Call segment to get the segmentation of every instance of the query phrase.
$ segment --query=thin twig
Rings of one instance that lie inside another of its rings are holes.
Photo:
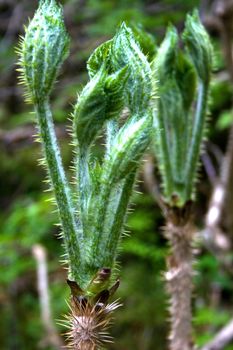
[[[225,346],[226,346],[232,342],[233,342],[233,318],[228,324],[219,331],[214,338],[214,339],[204,346],[201,350],[220,350],[225,348]]]
[[[45,346],[50,345],[58,349],[64,349],[64,345],[61,338],[58,333],[52,321],[48,285],[48,274],[46,256],[46,252],[44,247],[38,244],[37,244],[32,247],[32,252],[37,264],[37,285],[39,297],[41,313],[41,318],[46,334]]]
[[[142,174],[144,182],[145,185],[147,190],[150,194],[154,200],[159,206],[163,213],[165,213],[165,207],[163,202],[161,198],[161,194],[159,189],[159,185],[156,180],[156,178],[154,172],[154,163],[151,156],[147,154],[147,157],[144,163],[143,168],[143,174]]]
[[[207,246],[212,247],[212,250],[217,251],[225,251],[230,249],[230,241],[221,231],[219,227],[225,202],[229,180],[231,173],[231,165],[233,161],[233,124],[232,124],[229,135],[226,151],[221,164],[219,176],[215,183],[209,205],[205,220],[205,228],[203,231],[203,236]],[[214,22],[218,24],[216,28],[219,32],[221,39],[223,51],[228,71],[232,82],[233,82],[233,68],[232,45],[233,25],[232,27],[233,9],[233,0],[226,0],[224,1],[214,1],[212,8],[212,15],[208,16],[208,19],[213,18],[210,22],[204,20],[207,25]]]

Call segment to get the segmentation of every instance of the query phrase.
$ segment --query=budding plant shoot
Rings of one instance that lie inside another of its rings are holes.
[[[47,170],[49,182],[58,210],[65,253],[65,262],[68,269],[67,281],[71,292],[70,313],[65,321],[67,328],[68,347],[72,349],[91,350],[103,348],[111,339],[107,332],[115,309],[119,306],[119,302],[110,300],[119,286],[117,260],[127,211],[141,158],[150,145],[157,161],[162,183],[162,199],[166,224],[164,232],[170,246],[170,254],[167,259],[166,286],[170,301],[169,307],[171,328],[169,339],[169,350],[193,350],[191,305],[193,268],[193,242],[192,203],[195,199],[195,195],[198,166],[202,144],[206,134],[206,121],[209,87],[212,64],[212,48],[207,34],[196,12],[187,16],[180,46],[177,30],[170,25],[164,40],[154,55],[156,49],[150,35],[137,28],[130,28],[122,22],[113,38],[99,46],[88,59],[87,66],[89,81],[79,94],[72,113],[72,146],[75,155],[72,170],[75,180],[70,182],[65,171],[54,126],[50,97],[63,63],[68,56],[70,39],[65,27],[62,8],[55,0],[40,0],[38,9],[26,29],[18,49],[21,81],[25,88],[27,101],[33,105],[43,152],[43,165]],[[100,138],[105,141],[100,156],[96,156],[93,149]]]
[[[43,150],[44,159],[43,163],[47,170],[50,184],[56,201],[60,219],[68,269],[68,281],[71,291],[71,312],[68,318],[68,330],[69,346],[73,349],[95,349],[112,340],[106,333],[111,317],[112,311],[118,307],[118,302],[109,303],[109,299],[117,289],[119,284],[116,260],[129,200],[132,192],[139,161],[150,143],[153,126],[152,103],[152,72],[146,57],[142,52],[131,30],[123,23],[118,30],[114,38],[98,47],[88,60],[87,67],[90,80],[79,95],[73,113],[73,145],[76,155],[74,160],[75,184],[70,184],[63,167],[60,150],[55,132],[50,104],[50,95],[61,67],[69,52],[69,38],[64,25],[62,8],[53,0],[40,1],[39,7],[26,29],[19,47],[21,80],[26,87],[26,96],[28,101],[33,104]],[[91,150],[99,135],[105,136],[105,147],[101,159],[94,157]],[[129,116],[123,123],[119,120],[126,109]]]

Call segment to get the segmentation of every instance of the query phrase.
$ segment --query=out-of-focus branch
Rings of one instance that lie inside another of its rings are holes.
[[[44,247],[38,244],[37,244],[32,247],[32,252],[37,264],[37,285],[39,297],[41,313],[41,319],[46,333],[46,337],[43,341],[43,346],[45,347],[49,345],[54,347],[57,349],[64,349],[64,345],[61,338],[58,333],[53,323],[51,315],[50,302],[49,298],[48,277],[47,265],[46,256],[46,252]]]
[[[205,220],[205,229],[203,232],[203,236],[206,243],[212,249],[218,252],[225,251],[230,248],[230,243],[228,238],[223,234],[219,228],[226,197],[233,159],[233,126],[232,124],[230,131],[227,147],[220,169],[219,176],[215,183],[209,206]],[[217,0],[213,1],[208,15],[203,18],[205,25],[211,28],[215,25],[215,28],[219,33],[221,39],[223,52],[224,54],[228,72],[233,83],[233,64],[232,47],[233,25],[233,0]]]
[[[220,223],[224,206],[227,198],[231,175],[233,167],[233,124],[232,124],[229,135],[226,151],[221,164],[219,175],[214,187],[205,221],[205,230],[202,232],[207,245],[216,251],[217,249],[217,257],[221,256],[221,261],[226,266],[223,252],[230,249],[230,239],[224,235],[220,229]],[[218,31],[221,39],[222,47],[228,72],[233,84],[233,59],[232,48],[233,26],[233,0],[216,0],[211,3],[211,7],[204,18],[205,25],[211,29],[214,29]],[[220,350],[225,348],[229,343],[233,341],[233,318],[226,326],[219,331],[209,343],[204,346],[201,350]],[[232,270],[227,269],[231,272]]]
[[[209,180],[213,186],[215,184],[216,176],[216,172],[215,167],[214,167],[210,157],[208,153],[205,153],[201,155],[201,159],[203,164]]]
[[[156,180],[156,178],[154,172],[154,163],[151,155],[147,155],[147,157],[144,163],[143,168],[143,172],[142,174],[144,182],[146,189],[150,194],[154,200],[159,206],[164,213],[165,211],[165,207],[161,198],[161,194],[159,189],[159,185]]]
[[[228,324],[219,331],[213,339],[213,340],[204,346],[201,350],[221,350],[225,348],[225,346],[226,346],[233,341],[233,318]]]
[[[229,250],[230,246],[230,242],[228,238],[221,231],[219,227],[221,218],[226,196],[226,191],[231,172],[231,166],[233,159],[233,127],[232,125],[230,132],[227,149],[222,161],[219,178],[217,180],[213,189],[212,195],[210,201],[209,207],[205,219],[205,228],[203,232],[203,236],[206,242],[210,247],[216,251],[225,251]]]

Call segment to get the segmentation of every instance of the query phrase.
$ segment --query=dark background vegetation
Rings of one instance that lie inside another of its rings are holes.
[[[29,0],[0,0],[0,184],[0,265],[0,303],[1,307],[0,328],[0,349],[55,349],[46,340],[44,327],[41,321],[36,280],[36,263],[32,253],[32,247],[39,242],[47,251],[52,314],[54,320],[60,319],[67,310],[69,291],[66,285],[66,272],[60,263],[63,250],[58,235],[59,229],[54,225],[57,221],[57,215],[49,199],[51,195],[46,192],[45,171],[38,164],[38,160],[41,156],[39,144],[33,141],[34,130],[34,116],[31,112],[32,107],[24,104],[23,89],[17,84],[16,57],[15,50],[20,34],[23,34],[23,26],[33,14],[38,2]],[[121,267],[121,284],[118,294],[124,306],[117,311],[113,334],[117,341],[108,348],[123,350],[135,349],[150,350],[155,349],[160,350],[165,349],[165,342],[168,328],[166,323],[167,307],[163,279],[167,247],[160,230],[163,220],[160,210],[143,182],[136,184],[142,194],[133,194],[133,210],[129,213],[127,223],[130,236],[123,239],[122,250],[119,259]],[[72,154],[67,128],[70,124],[69,117],[78,92],[87,81],[85,62],[92,51],[102,42],[113,36],[121,20],[134,24],[140,24],[153,35],[157,44],[161,42],[167,25],[172,21],[181,31],[187,13],[195,7],[199,8],[204,19],[208,1],[204,3],[194,0],[166,0],[162,1],[142,0],[68,0],[63,2],[65,9],[65,20],[72,41],[71,53],[65,64],[52,98],[52,103],[58,132],[67,170],[71,162]],[[210,196],[226,146],[229,129],[232,121],[232,86],[229,68],[225,62],[219,31],[210,23],[209,28],[215,49],[215,69],[211,91],[209,137],[206,147],[207,153],[203,158],[205,166],[201,167],[195,215],[198,230],[202,230]],[[197,247],[196,264],[194,314],[195,337],[199,345],[204,343],[231,318],[233,307],[232,261],[233,255],[230,249],[224,253],[224,262],[200,243]],[[233,210],[229,189],[220,225],[230,243],[233,238],[233,226],[230,214]],[[56,324],[57,329],[62,333],[65,329]],[[226,349],[233,350],[233,345],[229,345]],[[143,169],[139,178],[143,180]]]

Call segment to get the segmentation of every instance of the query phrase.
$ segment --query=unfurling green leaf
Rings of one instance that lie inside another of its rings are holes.
[[[109,119],[119,116],[124,106],[124,88],[128,75],[127,67],[125,67],[116,73],[109,76],[107,75],[107,71],[104,64],[101,68],[85,87],[79,97],[73,114],[74,126],[74,131],[79,143],[79,147],[89,147],[96,137],[102,130],[104,123]]]
[[[94,77],[97,72],[99,71],[103,64],[104,62],[106,67],[108,66],[110,59],[110,52],[112,44],[112,40],[108,40],[110,41],[105,42],[95,49],[95,50],[88,60],[87,63],[87,67],[90,78]]]
[[[148,104],[151,98],[151,72],[150,67],[145,55],[144,55],[134,37],[132,30],[123,23],[114,38],[113,38],[111,50],[111,66],[117,70],[122,68],[126,65],[130,66],[129,77],[126,84],[126,91],[128,99],[128,106],[132,113],[140,114],[148,108]]]
[[[137,118],[131,120],[123,126],[117,135],[112,145],[111,152],[109,155],[107,163],[105,165],[104,172],[104,176],[106,176],[106,180],[109,179],[113,184],[116,183],[124,178],[133,171],[137,166],[138,162],[142,155],[145,151],[149,144],[150,140],[150,135],[152,131],[152,115],[148,115],[144,117],[137,120]]]

